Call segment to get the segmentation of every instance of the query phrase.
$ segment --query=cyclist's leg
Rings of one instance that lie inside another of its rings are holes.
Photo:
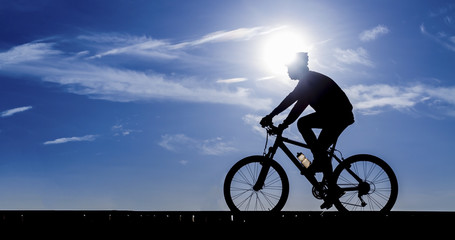
[[[322,128],[320,135],[319,133],[318,141],[320,148],[325,150],[320,152],[318,163],[320,165],[318,170],[322,171],[324,175],[323,181],[327,181],[325,182],[330,184],[327,192],[327,196],[324,199],[324,203],[319,207],[322,209],[329,209],[333,204],[334,199],[337,195],[337,191],[336,188],[329,187],[332,180],[332,170],[333,172],[332,165],[330,159],[327,155],[327,149],[333,144],[348,125],[337,125],[329,127]]]
[[[326,164],[329,162],[328,159],[327,154],[325,154],[328,145],[325,149],[320,143],[320,142],[311,128],[320,128],[324,129],[327,124],[327,120],[321,114],[317,113],[313,113],[299,119],[297,125],[298,123],[298,128],[303,137],[305,141],[309,146],[313,155],[313,163],[311,169],[316,172],[320,172],[330,167]]]
[[[324,124],[318,138],[318,142],[320,149],[326,151],[338,138],[345,129],[354,122],[354,119],[352,113],[342,115],[340,114],[333,117],[328,117],[323,120]]]
[[[330,163],[329,158],[326,153],[328,148],[335,142],[344,129],[352,123],[351,120],[339,119],[325,115],[317,113],[313,113],[299,119],[298,124],[298,128],[307,144],[310,146],[314,158],[313,165],[313,169],[316,171],[325,171],[323,170],[331,171],[331,167]],[[322,129],[320,133],[318,139],[312,130],[312,128],[320,128]]]
[[[321,163],[323,170],[325,170],[325,175],[329,175],[327,174],[326,173],[331,173],[332,171],[332,167],[331,163],[330,158],[327,154],[327,151],[330,146],[335,143],[335,142],[347,126],[345,125],[337,125],[339,126],[334,126],[323,128],[322,129],[319,135],[318,139],[318,143],[320,152],[318,153],[317,153],[320,161],[324,161]]]
[[[318,139],[318,143],[321,149],[327,150],[338,138],[345,129],[346,129],[347,125],[337,125],[339,126],[334,126],[323,128],[322,129],[319,135]]]
[[[297,123],[298,129],[305,141],[309,146],[312,151],[313,155],[318,151],[315,150],[319,148],[318,144],[318,141],[316,136],[312,129],[313,128],[322,128],[321,121],[322,120],[320,114],[319,114],[315,112],[315,113],[310,114],[300,118]]]

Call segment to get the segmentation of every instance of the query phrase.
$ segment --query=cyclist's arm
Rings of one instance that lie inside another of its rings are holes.
[[[277,115],[282,112],[294,103],[297,99],[296,95],[293,90],[288,96],[287,95],[283,101],[268,115],[272,117],[273,117]]]
[[[311,89],[307,85],[305,81],[299,81],[299,82],[293,91],[272,111],[272,112],[268,115],[272,117],[277,115],[286,109],[290,106],[297,101],[302,103],[302,96],[306,96],[308,93],[307,94],[308,89]],[[300,107],[296,108],[295,106],[291,112],[293,111],[297,112],[297,111]],[[301,112],[295,117],[294,121],[298,116]],[[306,105],[302,108],[305,109]],[[291,116],[291,113],[288,115]]]
[[[292,109],[288,115],[288,116],[283,122],[286,128],[296,120],[306,108],[309,105],[308,102],[303,99],[299,99]]]

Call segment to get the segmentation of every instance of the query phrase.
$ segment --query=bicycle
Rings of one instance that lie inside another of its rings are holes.
[[[247,211],[267,211],[278,212],[285,206],[289,193],[289,181],[285,171],[281,165],[273,159],[276,151],[280,148],[312,185],[312,193],[315,198],[323,200],[326,208],[330,208],[333,204],[339,212],[359,211],[370,211],[389,212],[395,204],[398,193],[398,183],[395,174],[390,166],[383,160],[378,157],[367,154],[360,154],[351,156],[345,159],[340,151],[336,149],[336,142],[326,151],[331,160],[335,159],[338,164],[330,173],[325,173],[320,183],[317,179],[315,173],[306,168],[290,150],[285,143],[287,143],[308,149],[311,149],[307,144],[289,139],[282,136],[283,131],[273,125],[265,126],[267,132],[265,146],[263,155],[255,155],[244,158],[233,165],[227,174],[224,183],[224,196],[229,209],[234,212]],[[269,135],[277,135],[274,144],[266,151]]]

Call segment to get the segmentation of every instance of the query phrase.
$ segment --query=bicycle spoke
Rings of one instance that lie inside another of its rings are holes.
[[[378,178],[380,178],[385,172],[381,169],[371,181],[374,182],[376,182]],[[385,179],[388,179],[388,177],[385,177]]]
[[[263,187],[258,191],[252,190],[259,176],[262,166],[259,162],[253,162],[248,164],[247,164],[237,170],[231,181],[230,191],[231,198],[237,208],[243,211],[264,211],[273,209],[281,199],[283,191],[282,178],[272,166],[266,176]]]
[[[264,188],[266,188],[274,184],[281,183],[281,180],[279,176],[277,176],[277,177],[264,184]]]
[[[382,199],[386,201],[388,201],[390,193],[390,192],[389,190],[387,195],[382,193],[381,191],[376,191],[372,194],[375,194]]]
[[[243,171],[240,170],[238,173],[238,175],[244,180],[242,181],[248,185],[253,186],[253,182],[251,182],[248,178],[243,172]]]
[[[369,168],[368,172],[366,172],[364,180],[370,179],[369,178],[370,176],[374,171],[376,167],[376,166],[375,164],[371,164],[370,169]],[[365,165],[367,164],[365,161]]]
[[[374,161],[359,159],[346,165],[350,169],[342,169],[340,173],[336,176],[336,183],[343,193],[338,200],[345,209],[349,211],[379,211],[385,208],[392,196],[393,192],[392,185],[390,177],[383,167]],[[360,183],[355,179],[361,179]]]
[[[275,203],[275,201],[273,201],[269,198],[273,198],[275,200],[279,200],[280,196],[275,195],[266,193],[266,192],[261,191],[260,193],[261,193],[263,197],[269,205],[271,207],[273,207]],[[263,209],[264,210],[266,210],[265,206]]]
[[[381,204],[381,203],[378,199],[374,198],[370,195],[367,195],[367,197],[369,204],[370,210],[374,211],[373,210],[375,209],[374,206],[378,206],[379,209],[382,209],[383,208],[383,204]]]
[[[237,194],[233,195],[232,194],[232,199],[235,200],[246,193],[250,192],[252,190],[246,189],[248,190],[243,190],[243,191]]]
[[[257,179],[250,166],[251,165],[246,165],[246,169],[250,178],[248,178],[254,180],[252,181],[254,184],[255,180],[256,179]]]

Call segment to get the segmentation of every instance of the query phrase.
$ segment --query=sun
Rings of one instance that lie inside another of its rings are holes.
[[[286,73],[286,64],[290,62],[297,52],[308,51],[307,40],[303,36],[298,33],[291,30],[282,30],[271,35],[266,40],[263,46],[263,54],[262,58],[264,62],[265,68],[274,74],[282,74]]]

